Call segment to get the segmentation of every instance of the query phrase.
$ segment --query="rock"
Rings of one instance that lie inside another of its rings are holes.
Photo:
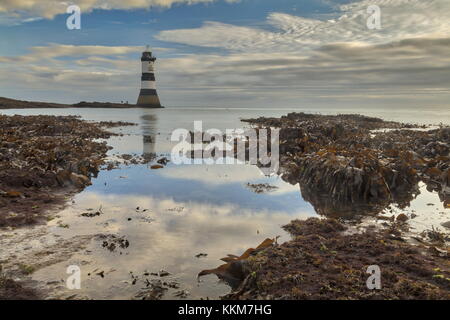
[[[148,281],[147,279],[146,288],[141,289],[135,296],[136,299],[149,300],[160,300],[168,289],[164,287],[162,282],[160,281],[162,280]]]
[[[128,154],[122,154],[121,156],[124,160],[128,160],[128,161],[132,159],[133,157],[132,155]]]
[[[82,188],[86,186],[91,185],[89,178],[81,174],[77,174],[72,172],[70,175],[70,179],[72,183],[76,186],[80,188]]]
[[[403,214],[398,215],[396,219],[399,222],[403,222],[403,223],[409,220],[408,216],[402,213]]]
[[[170,275],[170,273],[164,270],[160,270],[158,275],[161,277],[165,277]]]
[[[93,212],[93,210],[92,209],[88,209],[88,212],[82,213],[81,216],[86,217],[92,218],[93,217],[99,216],[103,214],[102,207],[101,205],[99,209],[100,210]]]
[[[445,250],[443,250],[434,246],[430,246],[428,249],[428,250],[432,255],[442,257],[446,257],[448,256],[448,252]]]
[[[162,158],[158,160],[157,159],[157,163],[161,164],[162,165],[168,165],[166,164],[170,161],[165,157]]]
[[[220,279],[224,281],[234,289],[236,289],[245,278],[247,277],[248,273],[247,266],[249,257],[256,254],[261,251],[273,246],[277,238],[271,239],[267,238],[260,244],[256,248],[250,248],[245,251],[241,256],[229,255],[221,259],[223,261],[227,263],[222,265],[214,269],[203,270],[197,275],[200,277],[210,274],[214,274]]]
[[[15,191],[9,191],[5,193],[4,192],[4,196],[10,198],[19,198],[23,197],[23,194],[21,192]]]
[[[185,290],[180,290],[176,292],[175,291],[174,296],[175,296],[183,299],[187,297],[189,295],[189,291]]]
[[[163,286],[164,285],[170,288],[177,289],[178,289],[180,285],[178,285],[180,284],[174,281],[170,281],[172,282],[163,282]]]
[[[441,175],[442,173],[442,171],[435,167],[431,168],[430,168],[425,171],[425,174],[429,175],[431,177],[437,177]]]
[[[446,221],[448,222],[441,223],[441,226],[446,227],[444,228],[450,229],[450,221]]]
[[[274,191],[275,190],[279,188],[276,186],[271,185],[267,183],[263,183],[257,184],[247,183],[246,185],[248,189],[249,189],[253,192],[258,194],[270,192]]]
[[[103,248],[105,248],[111,252],[113,252],[118,248],[122,249],[126,249],[130,246],[130,242],[125,238],[125,236],[120,237],[113,235],[109,235],[105,236],[99,236],[100,239],[103,240],[102,245]],[[105,240],[102,239],[107,239]]]

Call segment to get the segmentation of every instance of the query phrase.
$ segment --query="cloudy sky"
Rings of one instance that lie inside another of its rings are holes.
[[[140,86],[140,52],[149,43],[158,59],[156,76],[159,94],[164,105],[171,106],[316,107],[326,106],[347,107],[450,108],[450,0],[150,0],[84,0],[69,2],[50,0],[0,0],[0,96],[22,99],[73,103],[82,100],[135,102]],[[68,30],[66,9],[71,3],[81,7],[81,30]],[[368,29],[368,7],[375,5],[381,9],[381,29]]]

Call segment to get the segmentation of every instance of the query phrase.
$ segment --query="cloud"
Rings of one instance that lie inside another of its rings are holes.
[[[51,44],[44,46],[35,46],[30,48],[31,53],[20,56],[5,57],[0,57],[0,62],[27,61],[27,62],[38,61],[44,59],[48,59],[66,57],[70,57],[94,55],[106,56],[115,55],[123,55],[125,54],[141,52],[144,47],[134,46],[110,46],[88,45],[76,45]]]
[[[450,38],[434,39],[418,38],[377,45],[344,43],[325,45],[311,52],[309,56],[279,53],[274,53],[269,56],[261,53],[232,54],[220,56],[191,56],[162,60],[160,68],[164,70],[165,81],[181,88],[188,83],[199,90],[216,90],[239,96],[270,97],[269,102],[287,97],[294,99],[317,98],[330,99],[360,97],[382,98],[388,96],[407,97],[412,94],[420,101],[420,95],[450,94]]]
[[[116,90],[118,96],[128,90],[136,89],[139,85],[138,77],[140,66],[138,58],[143,48],[135,46],[105,46],[50,44],[49,45],[31,47],[29,53],[21,56],[6,56],[0,57],[0,83],[3,91],[9,93],[4,95],[15,96],[10,92],[25,90],[29,92],[42,92],[48,94],[47,92],[65,97],[64,102],[79,101],[84,94],[88,94],[91,100],[102,100],[95,96],[102,90],[104,95],[111,97],[108,92]],[[137,58],[131,61],[126,57],[134,53]],[[91,90],[95,87],[99,90]]]
[[[26,17],[35,16],[50,19],[56,15],[66,13],[67,7],[73,3],[69,2],[53,0],[2,0],[0,3],[0,13],[7,13],[6,17],[14,17],[16,22],[18,17]],[[105,10],[116,9],[147,9],[155,7],[168,8],[174,5],[183,4],[189,5],[201,3],[211,3],[217,0],[79,0],[75,3],[80,7],[82,12],[89,12],[95,9],[101,9]],[[233,3],[239,0],[226,0],[226,2]]]
[[[85,45],[77,45],[79,46],[72,45],[52,44],[48,46],[38,46],[32,47],[32,51],[31,56],[45,57],[49,58],[58,57],[72,56],[95,55],[119,55],[142,51],[142,47],[136,46],[135,47],[129,46],[113,46]]]
[[[197,46],[223,48],[231,51],[246,52],[296,52],[303,51],[330,43],[345,42],[377,44],[417,37],[445,37],[450,36],[450,2],[446,0],[366,0],[340,6],[339,16],[335,19],[327,20],[317,20],[281,13],[271,13],[268,17],[266,23],[267,29],[236,26],[217,22],[206,22],[201,28],[169,30],[163,31],[157,35],[157,39],[165,41]],[[371,5],[378,5],[381,10],[382,27],[380,31],[367,28],[366,22],[369,15],[366,9]],[[270,26],[275,30],[269,30]]]

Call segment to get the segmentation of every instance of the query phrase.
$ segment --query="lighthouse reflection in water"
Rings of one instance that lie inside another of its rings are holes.
[[[155,150],[156,138],[157,130],[156,132],[157,119],[156,115],[152,114],[145,114],[141,116],[141,125],[143,137],[143,156],[147,161],[152,161],[157,157]]]

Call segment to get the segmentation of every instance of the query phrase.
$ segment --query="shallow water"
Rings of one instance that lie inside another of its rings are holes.
[[[33,279],[49,283],[60,283],[53,288],[64,296],[69,296],[75,293],[65,289],[66,269],[68,265],[79,265],[82,272],[82,288],[76,295],[96,299],[108,299],[131,298],[144,286],[144,279],[162,279],[157,276],[142,276],[147,272],[167,271],[172,274],[161,280],[179,282],[180,289],[170,289],[163,298],[168,299],[176,298],[173,293],[181,289],[189,291],[191,299],[214,298],[229,292],[229,287],[218,281],[214,275],[205,277],[198,281],[196,275],[202,270],[217,267],[220,263],[219,259],[229,254],[239,255],[250,247],[255,247],[266,238],[281,236],[280,243],[289,237],[279,227],[294,219],[301,219],[316,215],[312,206],[302,199],[299,186],[286,183],[276,176],[267,177],[254,165],[176,165],[169,163],[165,168],[151,171],[147,165],[124,165],[117,169],[109,171],[103,170],[90,186],[76,196],[73,203],[60,213],[59,217],[48,223],[48,227],[52,234],[67,239],[80,235],[113,234],[127,239],[130,244],[128,248],[117,248],[112,252],[103,247],[101,238],[92,240],[86,249],[78,252],[68,260],[39,270],[33,274]],[[35,114],[80,115],[87,120],[135,121],[139,125],[112,129],[125,135],[110,138],[107,143],[114,147],[109,153],[110,158],[118,154],[154,154],[168,156],[174,143],[170,141],[170,133],[177,128],[193,129],[193,121],[203,120],[203,130],[213,128],[224,129],[240,128],[246,125],[238,119],[263,116],[279,116],[295,110],[285,109],[239,109],[169,108],[156,110],[134,109],[57,109],[1,110],[4,114]],[[414,210],[420,214],[412,225],[419,230],[449,220],[449,210],[443,209],[437,194],[428,192],[422,185],[421,193],[408,210]],[[363,114],[382,117],[388,120],[434,124],[445,121],[441,112],[413,113],[400,110],[396,112],[373,110]],[[272,192],[257,194],[247,188],[246,183],[267,183],[279,187]],[[91,218],[80,216],[90,209],[97,211],[100,207],[104,214]],[[357,110],[339,110],[339,113],[358,112]],[[207,253],[206,257],[198,258],[194,256],[200,253]],[[331,110],[319,110],[323,113],[338,113]],[[132,276],[140,277],[133,285]],[[104,270],[104,277],[95,274]]]

